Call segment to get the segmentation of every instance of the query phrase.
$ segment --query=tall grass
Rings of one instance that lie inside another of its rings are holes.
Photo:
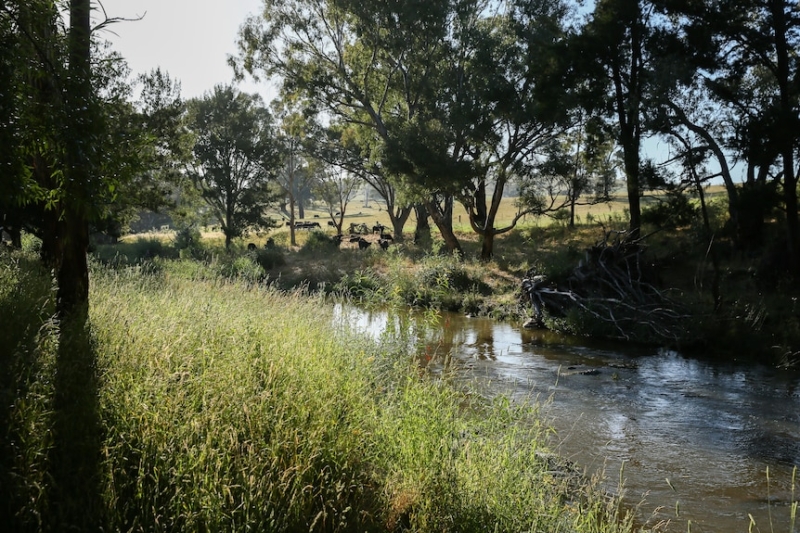
[[[0,247],[0,357],[0,523],[11,525],[13,530],[38,530],[42,524],[49,483],[48,451],[52,446],[52,420],[54,393],[55,356],[58,344],[58,324],[51,319],[55,307],[51,279],[33,253],[11,254],[6,247]]]
[[[34,284],[20,267],[6,261],[0,288],[0,307],[13,305],[10,295],[36,291],[40,296],[16,300],[34,311],[20,320],[32,322],[28,330],[0,328],[28,369],[3,381],[3,452],[0,473],[3,520],[14,530],[57,530],[61,524],[53,498],[54,465],[50,432],[56,420],[56,365],[70,359],[70,351],[86,350],[96,358],[93,367],[80,370],[95,373],[97,414],[101,438],[98,454],[83,454],[97,461],[96,497],[103,505],[97,523],[109,531],[631,531],[630,519],[612,514],[618,509],[585,485],[583,478],[563,468],[545,449],[543,431],[533,406],[466,398],[445,382],[422,375],[401,343],[368,341],[344,324],[333,324],[331,311],[321,301],[236,281],[169,275],[172,265],[148,274],[139,269],[93,268],[88,343],[68,345],[48,316],[48,274],[40,271]],[[65,433],[80,441],[84,424]]]

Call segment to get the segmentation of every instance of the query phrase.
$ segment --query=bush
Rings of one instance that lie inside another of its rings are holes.
[[[656,205],[644,208],[641,214],[643,224],[650,224],[660,228],[671,227],[678,227],[690,225],[696,220],[698,213],[697,207],[695,207],[687,196],[679,192],[669,191],[666,196],[666,199],[659,201]]]
[[[282,252],[279,249],[274,248],[270,249],[257,249],[249,253],[254,256],[255,261],[263,270],[268,271],[274,268],[285,265],[286,261]]]
[[[358,300],[362,300],[373,299],[385,284],[376,273],[371,269],[357,270],[352,274],[345,274],[340,281],[334,284],[333,292],[344,296]]]
[[[122,246],[118,246],[122,255],[124,255],[129,263],[135,263],[156,258],[156,257],[167,258],[176,256],[175,250],[167,245],[161,240],[155,237],[147,237],[143,238],[139,238]]]
[[[325,253],[329,253],[333,250],[338,249],[338,245],[334,243],[330,236],[321,231],[311,231],[308,236],[300,251],[303,253],[315,253],[320,252]]]
[[[265,278],[265,272],[251,255],[242,255],[231,258],[227,256],[223,256],[219,259],[217,264],[219,273],[222,277],[230,279],[238,279],[252,283],[259,282]]]
[[[189,225],[179,228],[175,236],[175,248],[179,250],[194,248],[200,245],[202,237],[200,230],[194,225]]]

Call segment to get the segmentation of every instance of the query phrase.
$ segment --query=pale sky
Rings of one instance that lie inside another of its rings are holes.
[[[262,0],[229,0],[225,1],[197,0],[100,0],[109,18],[118,17],[132,19],[145,15],[142,20],[112,24],[102,35],[125,59],[135,75],[160,67],[181,82],[181,93],[184,98],[199,97],[219,83],[233,83],[233,72],[226,62],[228,55],[237,54],[235,42],[239,28],[248,15],[260,13]],[[267,105],[276,95],[275,89],[263,81],[256,85],[249,79],[239,86],[242,91],[260,93]],[[98,10],[94,17],[102,17],[97,0],[92,3]]]

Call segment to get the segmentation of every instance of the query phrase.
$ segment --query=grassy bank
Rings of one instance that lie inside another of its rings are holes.
[[[249,282],[211,276],[205,266],[193,271],[187,262],[164,262],[144,268],[94,268],[87,328],[53,321],[50,280],[29,254],[0,254],[0,339],[9,354],[2,359],[0,430],[0,521],[15,531],[87,530],[148,531],[478,531],[604,532],[633,530],[630,516],[580,477],[559,466],[543,445],[544,435],[533,406],[489,401],[456,393],[445,381],[422,376],[405,349],[389,341],[375,344],[332,322],[331,310],[319,300]]]
[[[164,259],[193,258],[200,261],[184,262],[184,267],[204,276],[243,277],[255,283],[266,283],[284,290],[303,289],[355,299],[364,304],[414,306],[452,311],[522,322],[533,312],[520,299],[521,280],[530,268],[562,287],[568,287],[575,268],[585,260],[587,249],[605,237],[608,231],[625,229],[622,220],[609,215],[602,221],[570,228],[560,224],[525,225],[498,237],[492,261],[478,261],[480,243],[477,234],[459,233],[466,256],[464,261],[442,254],[442,244],[434,233],[432,242],[417,245],[409,240],[394,243],[385,251],[375,245],[363,251],[348,242],[337,248],[323,232],[298,232],[298,247],[288,246],[288,233],[282,229],[270,235],[276,244],[272,250],[263,249],[264,240],[255,239],[258,249],[248,253],[245,241],[237,242],[232,250],[224,251],[220,240],[208,235],[192,249],[177,250],[172,235],[131,236],[119,245],[97,247],[96,256],[110,265],[143,265],[147,268],[164,268]],[[685,315],[679,339],[652,338],[651,342],[663,346],[665,342],[687,354],[724,359],[746,360],[786,367],[800,367],[800,316],[797,312],[798,285],[788,276],[774,271],[761,255],[747,255],[735,249],[723,231],[710,239],[702,228],[690,226],[657,230],[647,226],[642,259],[655,285],[681,307],[678,313]],[[551,319],[547,326],[574,335],[619,337],[619,330],[583,312]]]

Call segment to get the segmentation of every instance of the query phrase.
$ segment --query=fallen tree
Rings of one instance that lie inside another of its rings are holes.
[[[678,301],[668,296],[675,289],[659,289],[656,268],[645,258],[646,247],[643,241],[648,237],[634,237],[629,231],[606,231],[602,239],[586,250],[584,257],[565,279],[560,282],[551,281],[534,270],[529,270],[522,282],[522,293],[533,309],[533,317],[525,323],[525,327],[546,327],[549,319],[567,317],[584,325],[581,329],[594,335],[625,340],[674,344],[685,341],[688,335],[686,326],[691,316]]]

